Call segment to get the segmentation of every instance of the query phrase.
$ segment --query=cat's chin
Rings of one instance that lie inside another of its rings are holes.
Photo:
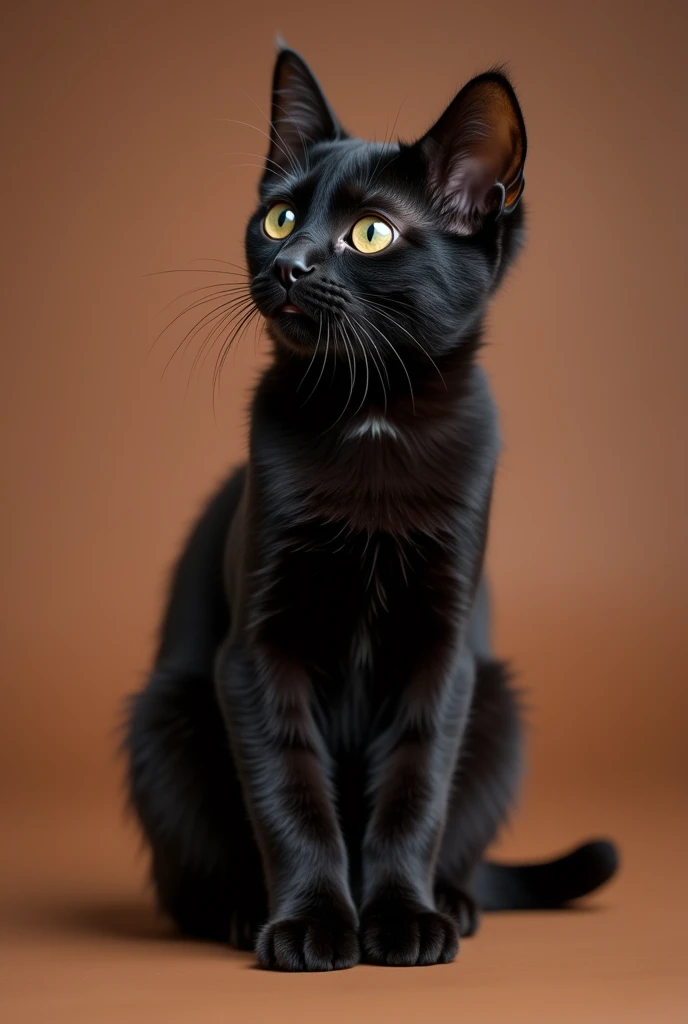
[[[310,316],[303,312],[285,312],[281,310],[271,317],[270,322],[272,332],[278,340],[291,349],[304,355],[311,355],[319,335],[318,323]]]

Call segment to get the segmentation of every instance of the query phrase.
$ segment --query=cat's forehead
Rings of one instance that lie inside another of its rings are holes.
[[[387,172],[400,153],[400,145],[369,142],[356,139],[346,139],[318,144],[310,148],[300,161],[283,174],[274,176],[267,185],[265,197],[268,202],[279,197],[289,198],[303,206],[316,207],[325,210],[337,206],[357,205],[369,196],[389,185],[389,176]]]

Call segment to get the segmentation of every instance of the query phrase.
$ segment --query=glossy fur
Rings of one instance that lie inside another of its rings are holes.
[[[521,734],[516,698],[490,644],[488,598],[482,572],[493,481],[500,447],[496,413],[486,377],[475,361],[486,306],[521,242],[525,126],[512,87],[498,71],[479,77],[463,90],[428,134],[415,145],[363,143],[344,134],[302,60],[286,49],[279,54],[275,74],[270,155],[245,240],[252,299],[267,321],[275,353],[253,396],[249,460],[220,488],[200,517],[177,565],[155,665],[146,688],[133,699],[128,732],[130,796],[151,849],[153,878],[160,906],[185,932],[255,949],[262,966],[287,970],[330,970],[357,964],[419,965],[449,962],[478,923],[479,908],[554,906],[596,888],[614,871],[614,848],[600,841],[548,865],[508,868],[480,864],[514,800],[521,768]],[[398,236],[385,252],[365,256],[351,248],[349,233],[356,219],[369,211],[389,219]],[[296,230],[281,243],[267,237],[261,225],[270,205],[287,200],[297,212]],[[282,312],[287,300],[303,312]]]

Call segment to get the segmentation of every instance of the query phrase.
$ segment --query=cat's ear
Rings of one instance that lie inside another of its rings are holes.
[[[520,200],[524,184],[523,173],[527,144],[524,121],[514,89],[504,74],[496,71],[483,74],[471,80],[458,94],[429,132],[417,144],[426,165],[429,182],[452,231],[466,235],[479,230],[487,215],[513,212]]]
[[[314,76],[303,59],[295,52],[285,47],[280,49],[274,69],[270,134],[270,148],[266,165],[265,176],[303,164],[305,152],[315,142],[331,140],[345,136]]]

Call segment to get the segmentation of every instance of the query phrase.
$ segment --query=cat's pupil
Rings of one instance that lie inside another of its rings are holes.
[[[278,216],[278,223],[280,227],[284,226],[285,220],[286,222],[288,210],[284,209]]]
[[[372,242],[376,229],[375,223],[371,223],[368,228],[366,233],[368,241]]]

